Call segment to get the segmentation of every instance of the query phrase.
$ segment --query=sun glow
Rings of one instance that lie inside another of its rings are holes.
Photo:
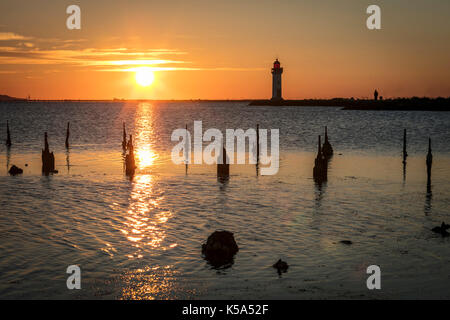
[[[154,80],[154,74],[152,70],[150,68],[146,67],[141,67],[136,70],[135,78],[138,85],[145,87],[148,86],[152,84]]]

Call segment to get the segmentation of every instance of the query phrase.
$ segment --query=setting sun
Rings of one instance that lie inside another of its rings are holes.
[[[137,70],[136,73],[135,77],[137,84],[144,87],[148,86],[152,84],[154,80],[154,74],[152,70],[150,68],[146,67],[142,67]]]

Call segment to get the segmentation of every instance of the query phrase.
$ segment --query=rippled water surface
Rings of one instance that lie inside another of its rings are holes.
[[[450,240],[436,235],[429,230],[443,221],[450,222],[450,114],[434,112],[395,112],[345,111],[335,108],[277,107],[252,107],[242,103],[175,102],[73,103],[0,103],[0,138],[6,138],[6,119],[10,122],[13,146],[7,150],[2,142],[0,149],[0,298],[198,299],[205,298],[225,299],[242,298],[298,299],[321,298],[450,298]],[[171,163],[170,152],[175,143],[170,141],[172,130],[187,126],[192,130],[194,120],[203,120],[203,129],[254,128],[280,129],[280,170],[275,176],[257,176],[255,165],[232,165],[230,182],[223,184],[217,181],[215,166],[191,165],[186,175],[184,166]],[[201,245],[216,228],[233,231],[240,249],[231,268],[214,269],[201,257]],[[317,136],[327,124],[335,153],[330,163],[328,182],[318,187],[312,178]],[[133,180],[125,177],[121,145],[123,120],[134,139],[138,169]],[[57,175],[41,176],[41,152],[45,130],[49,136],[50,149],[55,152]],[[380,265],[382,272],[382,291],[369,291],[366,286],[366,267],[373,264]],[[82,269],[82,290],[67,290],[66,267],[77,263]],[[425,160],[429,135],[433,142],[433,162],[431,190],[427,190]],[[401,158],[403,127],[408,129],[408,161],[404,172]],[[291,265],[288,272],[279,276],[271,266],[280,257]],[[71,122],[70,151],[63,148],[67,121]],[[24,169],[23,175],[12,177],[6,173],[12,163]],[[341,244],[340,240],[352,240],[352,246]]]

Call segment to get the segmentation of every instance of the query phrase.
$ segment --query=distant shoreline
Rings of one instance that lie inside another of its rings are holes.
[[[433,98],[421,97],[385,99],[386,100],[377,100],[345,98],[319,99],[283,100],[279,101],[267,100],[243,99],[230,100],[224,99],[190,99],[174,100],[130,99],[85,99],[27,99],[11,97],[6,95],[0,95],[0,102],[27,102],[31,103],[36,102],[101,102],[105,103],[130,102],[226,102],[247,102],[249,106],[271,106],[278,107],[287,106],[310,107],[340,107],[344,110],[369,110],[392,111],[450,111],[450,98],[442,98],[444,97]]]
[[[342,110],[373,110],[396,111],[450,111],[450,98],[429,98],[425,97],[423,98],[413,97],[411,98],[400,98],[380,100],[356,99],[341,98],[325,99],[283,100],[279,101],[265,100],[253,100],[248,104],[252,106],[309,106],[332,107],[342,107]]]

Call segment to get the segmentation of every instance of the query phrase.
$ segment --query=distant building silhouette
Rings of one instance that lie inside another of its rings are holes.
[[[375,88],[374,95],[374,100],[378,100],[378,92]]]
[[[282,100],[282,89],[281,76],[283,72],[283,68],[280,67],[280,63],[277,58],[273,65],[272,71],[271,72],[273,77],[272,90],[272,100]]]

